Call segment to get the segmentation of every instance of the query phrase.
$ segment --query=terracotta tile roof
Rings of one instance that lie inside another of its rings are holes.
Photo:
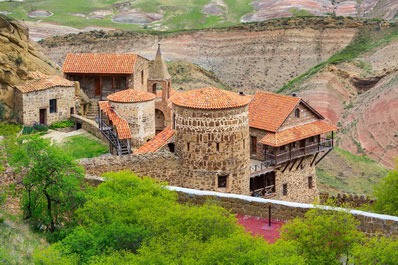
[[[23,93],[27,93],[37,91],[43,90],[55,87],[73,87],[75,86],[74,82],[70,81],[59,76],[53,75],[47,75],[40,72],[33,72],[29,74],[31,75],[29,76],[34,79],[30,80],[25,83],[26,84],[16,86],[17,89]]]
[[[275,146],[280,146],[307,138],[321,134],[337,130],[337,127],[323,120],[319,120],[314,122],[313,122],[287,129],[274,133],[271,132],[266,134],[259,142],[263,144],[272,146],[277,147]]]
[[[156,97],[158,98],[162,98],[163,91],[161,90],[157,90],[156,93]],[[172,88],[170,90],[170,96],[174,95],[175,94],[181,93],[181,92],[176,90]]]
[[[111,53],[107,54],[87,53],[82,53],[80,54],[68,54],[64,62],[63,69],[63,73],[77,73],[118,74],[132,74],[134,70],[134,66],[136,62],[137,56],[136,54],[121,54]]]
[[[131,139],[132,137],[130,129],[127,121],[119,116],[111,107],[109,101],[102,101],[98,102],[100,108],[105,114],[112,122],[116,129],[119,139]]]
[[[156,151],[167,143],[170,138],[175,134],[175,131],[170,128],[172,127],[166,127],[163,131],[158,134],[153,138],[138,149],[133,153],[135,154],[139,154],[151,152],[155,152]]]
[[[145,102],[146,101],[154,100],[156,97],[154,94],[143,91],[131,89],[127,89],[107,96],[107,99],[114,102],[127,103]]]
[[[296,97],[288,96],[281,95],[263,91],[258,91],[254,96],[249,106],[249,126],[251,127],[269,131],[276,132],[280,127],[295,107],[300,101],[300,98]]]
[[[235,108],[244,106],[250,103],[250,98],[238,94],[233,92],[224,90],[217,88],[212,87],[203,88],[179,93],[174,95],[169,99],[176,105],[181,106],[189,108],[204,109],[220,109]]]

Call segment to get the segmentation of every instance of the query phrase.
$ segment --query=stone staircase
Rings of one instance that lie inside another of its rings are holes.
[[[90,100],[90,104],[87,111],[86,116],[86,118],[93,120],[95,120],[96,117],[98,117],[99,109],[98,105],[98,101],[96,100]]]

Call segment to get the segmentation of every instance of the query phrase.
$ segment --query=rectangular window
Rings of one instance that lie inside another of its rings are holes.
[[[50,109],[50,113],[56,113],[57,111],[57,101],[56,99],[52,99],[49,101]]]
[[[218,147],[220,146],[219,143],[216,143],[216,151],[219,151],[220,148]]]
[[[74,107],[70,108],[70,114],[73,115],[74,113]]]
[[[226,188],[227,186],[228,176],[224,175],[220,175],[222,176],[218,176],[218,188]]]
[[[187,143],[187,151],[190,151],[190,143]]]
[[[255,155],[257,152],[257,137],[253,136],[250,136],[251,144],[251,154]]]
[[[144,72],[142,69],[141,74],[141,84],[144,84]]]
[[[313,178],[314,177],[310,176],[308,178],[308,188],[311,189],[313,188]]]
[[[286,196],[288,191],[287,190],[287,184],[283,184],[283,192],[282,190],[283,196]]]

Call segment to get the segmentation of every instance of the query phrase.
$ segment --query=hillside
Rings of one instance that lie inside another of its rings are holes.
[[[119,0],[74,0],[68,1],[46,0],[11,0],[7,1],[0,1],[0,11],[16,19],[32,22],[41,22],[37,24],[29,24],[33,27],[43,24],[53,28],[52,24],[71,27],[67,29],[62,27],[56,30],[69,30],[73,31],[77,28],[84,30],[91,28],[117,28],[127,30],[174,30],[207,28],[231,26],[244,22],[262,21],[273,18],[303,16],[322,16],[334,14],[338,16],[347,16],[371,18],[396,19],[398,12],[398,4],[393,0],[363,0],[359,1],[345,0],[298,0],[294,1],[278,0],[189,0],[185,1],[177,0],[137,0],[133,1]]]
[[[36,49],[37,44],[28,39],[28,30],[19,24],[18,22],[12,21],[0,15],[0,96],[0,100],[4,102],[8,107],[12,107],[13,101],[13,86],[20,83],[29,78],[28,75],[30,71],[40,71],[44,73],[55,73],[56,69],[52,66],[50,61],[44,58]]]

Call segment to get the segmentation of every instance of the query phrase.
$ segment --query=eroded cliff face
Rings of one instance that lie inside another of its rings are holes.
[[[383,47],[377,48],[362,55],[354,61],[331,66],[307,80],[296,89],[300,96],[306,100],[330,120],[338,124],[341,129],[338,133],[338,145],[344,149],[357,154],[365,154],[379,162],[386,167],[393,168],[396,164],[395,160],[398,156],[398,56],[396,52],[398,48],[398,39]]]
[[[65,57],[68,52],[134,52],[149,58],[153,58],[159,41],[162,45],[163,56],[168,60],[180,60],[195,63],[218,76],[223,83],[237,91],[253,92],[257,90],[265,90],[274,91],[293,78],[315,65],[325,60],[345,47],[352,39],[361,23],[355,20],[345,19],[337,20],[326,17],[319,18],[294,18],[286,20],[276,20],[225,29],[214,29],[154,35],[118,31],[105,33],[93,32],[49,38],[42,45],[45,54],[62,66]]]
[[[11,21],[0,15],[0,96],[0,100],[4,102],[10,109],[13,105],[13,87],[18,84],[22,83],[29,78],[28,75],[30,71],[39,71],[48,74],[52,74],[56,72],[56,69],[36,50],[35,46],[36,44],[30,41],[28,35],[28,30],[15,21]]]

